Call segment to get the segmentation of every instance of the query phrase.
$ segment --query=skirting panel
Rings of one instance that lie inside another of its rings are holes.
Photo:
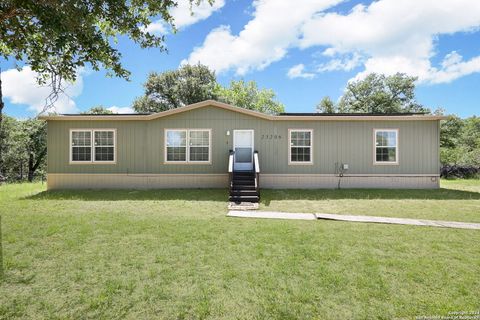
[[[130,174],[47,174],[47,187],[49,190],[62,189],[140,189],[193,188],[226,188],[228,184],[228,174],[158,174],[154,175]]]
[[[228,174],[140,174],[47,174],[47,186],[49,190],[60,189],[145,189],[188,188],[228,188]],[[400,189],[434,189],[439,188],[439,177],[435,175],[391,175],[352,175],[341,177],[326,174],[312,175],[278,174],[260,174],[260,187],[276,189],[313,189],[317,188],[332,189],[340,187],[344,189],[351,188],[377,188]]]
[[[439,177],[434,175],[428,176],[423,175],[421,176],[410,175],[402,176],[387,176],[377,175],[367,176],[363,175],[338,177],[334,175],[292,175],[270,174],[260,174],[260,185],[262,188],[283,189],[311,189],[320,188],[328,189],[341,188],[345,189],[352,188],[411,189],[434,189],[439,188]]]

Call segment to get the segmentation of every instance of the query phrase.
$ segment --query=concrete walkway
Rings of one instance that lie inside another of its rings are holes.
[[[237,217],[260,218],[281,219],[304,220],[315,220],[317,219],[314,214],[308,213],[290,213],[280,212],[258,211],[250,211],[230,210],[227,215],[231,217]]]
[[[396,218],[372,216],[343,215],[333,214],[326,214],[318,213],[314,214],[308,213],[289,213],[279,212],[257,211],[237,211],[233,210],[228,212],[227,216],[236,217],[264,218],[279,219],[311,220],[319,219],[356,222],[393,224],[440,227],[448,228],[471,229],[475,229],[480,230],[480,223],[457,222],[449,221],[415,219],[403,218]]]

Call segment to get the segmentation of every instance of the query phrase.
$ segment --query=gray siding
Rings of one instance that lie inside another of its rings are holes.
[[[434,120],[418,121],[271,121],[215,107],[205,107],[149,121],[48,121],[48,173],[55,173],[176,174],[215,174],[227,172],[228,152],[232,147],[233,129],[253,129],[255,133],[255,149],[259,151],[261,171],[266,174],[333,174],[336,162],[349,164],[348,174],[426,174],[437,175],[439,171],[439,122]],[[164,128],[212,128],[212,164],[164,164]],[[117,164],[69,164],[69,130],[78,128],[117,128]],[[374,128],[399,128],[399,165],[373,165],[373,135]],[[293,128],[314,129],[313,165],[288,165],[288,130]],[[225,135],[228,129],[230,136]]]

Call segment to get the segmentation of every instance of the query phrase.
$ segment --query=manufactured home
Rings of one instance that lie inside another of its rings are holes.
[[[55,115],[42,117],[48,122],[48,156],[47,177],[48,189],[114,188],[235,188],[234,196],[255,196],[261,188],[439,188],[439,126],[440,116],[417,114],[313,114],[289,113],[269,115],[210,100],[154,114],[82,115]]]

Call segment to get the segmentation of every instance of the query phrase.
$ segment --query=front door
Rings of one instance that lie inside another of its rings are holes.
[[[233,140],[234,152],[235,150],[234,159],[234,170],[253,170],[253,161],[254,139],[254,130],[234,130]]]

